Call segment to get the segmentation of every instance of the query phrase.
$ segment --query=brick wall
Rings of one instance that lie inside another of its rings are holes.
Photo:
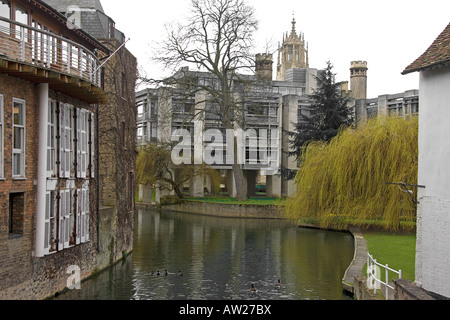
[[[108,97],[108,104],[99,106],[99,125],[100,163],[99,167],[100,173],[100,205],[114,207],[113,223],[115,232],[114,237],[111,241],[115,245],[110,254],[116,258],[121,257],[123,252],[128,252],[132,251],[133,235],[134,201],[136,150],[136,121],[135,88],[137,65],[136,59],[124,46],[105,64],[104,73],[104,89]],[[101,42],[113,52],[122,44],[115,39],[102,39]]]
[[[37,134],[36,126],[30,125],[26,126],[25,148],[26,152],[25,174],[27,179],[12,179],[12,129],[13,125],[12,112],[13,97],[26,100],[26,124],[37,124],[37,113],[35,108],[37,94],[37,90],[34,84],[12,77],[0,73],[0,92],[3,96],[4,104],[4,180],[0,180],[0,291],[32,281],[32,274],[33,268],[31,259],[33,240],[33,224],[35,201],[35,189],[34,182],[36,174],[35,165],[36,161],[36,148]],[[21,193],[16,200],[17,208],[23,212],[13,212],[14,216],[21,218],[14,222],[20,224],[14,226],[16,233],[9,233],[9,210],[11,193]]]
[[[67,272],[70,266],[74,265],[80,268],[82,278],[88,277],[95,272],[105,268],[122,257],[115,249],[110,247],[111,243],[117,243],[116,237],[120,237],[122,232],[127,235],[123,237],[127,242],[127,251],[131,251],[130,244],[130,226],[125,230],[117,231],[117,223],[109,223],[118,215],[109,211],[97,214],[97,179],[90,179],[90,241],[41,258],[33,257],[35,234],[36,181],[38,136],[38,100],[39,95],[37,85],[11,76],[0,74],[0,93],[4,98],[4,121],[5,179],[0,180],[0,300],[11,299],[43,299],[51,296],[67,287],[67,280],[70,276]],[[26,179],[12,180],[12,98],[18,98],[26,101]],[[94,111],[96,107],[54,91],[50,90],[50,98]],[[16,209],[20,209],[21,213],[12,212],[14,216],[19,217],[19,225],[13,227],[17,231],[14,235],[9,232],[9,218],[10,196],[12,192],[15,196]],[[127,217],[119,226],[129,222]],[[99,233],[96,229],[99,223],[105,226],[99,225]]]

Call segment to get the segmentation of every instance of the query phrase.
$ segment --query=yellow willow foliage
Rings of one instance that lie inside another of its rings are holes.
[[[363,225],[368,222],[381,224],[385,229],[398,230],[402,224],[402,228],[413,228],[416,214],[416,206],[410,195],[404,187],[387,183],[405,183],[413,185],[417,184],[418,142],[418,118],[380,117],[371,120],[355,129],[349,128],[341,132],[328,143],[317,141],[309,143],[306,148],[295,181],[298,188],[297,194],[288,200],[286,206],[287,218],[298,219],[312,218],[324,227],[334,226],[346,227],[349,223]],[[409,187],[413,192],[414,199],[417,191],[415,187]]]

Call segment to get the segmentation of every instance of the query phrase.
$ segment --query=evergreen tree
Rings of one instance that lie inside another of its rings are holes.
[[[288,132],[290,148],[288,155],[294,157],[299,160],[306,145],[311,141],[322,141],[327,142],[337,135],[340,130],[353,124],[353,114],[351,108],[348,107],[349,98],[341,89],[340,83],[335,83],[335,75],[333,72],[333,66],[330,61],[327,61],[327,68],[316,77],[317,84],[317,88],[311,96],[313,102],[311,115],[308,117],[304,115],[295,126],[295,131]],[[295,177],[297,170],[282,168],[282,176],[290,181]]]

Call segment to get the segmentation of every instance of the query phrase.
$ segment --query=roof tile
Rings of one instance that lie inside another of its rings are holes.
[[[418,58],[405,69],[401,74],[405,74],[421,70],[435,66],[440,64],[444,64],[450,62],[450,22],[442,33],[438,36],[431,46]]]

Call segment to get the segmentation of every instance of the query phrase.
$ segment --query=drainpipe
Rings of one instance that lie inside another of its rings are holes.
[[[48,97],[49,91],[49,87],[48,83],[39,84],[39,116],[38,149],[38,158],[37,181],[37,192],[36,199],[37,197],[36,216],[36,230],[35,253],[35,257],[43,257],[44,255],[45,222],[46,196],[46,190],[47,174],[46,170],[47,160],[47,133],[48,105],[49,101]]]
[[[100,156],[99,147],[99,107],[100,107],[97,103],[96,108],[95,125],[96,137],[95,135],[96,143],[96,148],[95,146],[96,156],[96,189],[97,197],[96,195],[97,223],[97,252],[101,252],[100,230],[100,217],[101,219],[100,212],[100,173],[99,169],[100,165],[100,161],[99,156]]]

